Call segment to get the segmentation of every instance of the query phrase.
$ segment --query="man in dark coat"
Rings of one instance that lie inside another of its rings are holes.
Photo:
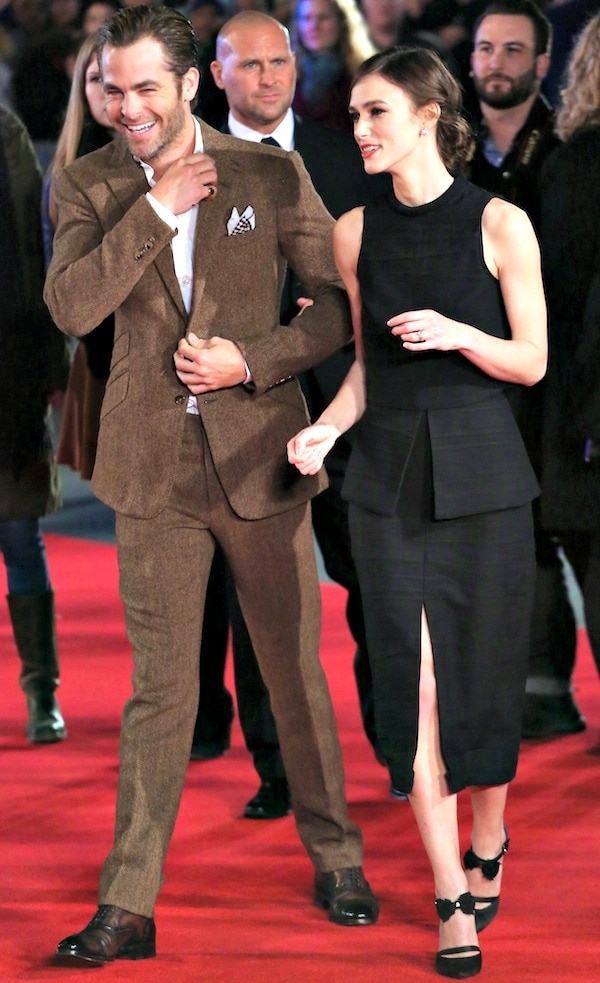
[[[254,11],[238,14],[224,25],[218,36],[215,62],[210,66],[217,89],[225,91],[230,109],[222,131],[253,142],[267,142],[299,153],[319,194],[334,218],[389,188],[388,177],[370,178],[365,173],[357,146],[350,135],[327,129],[314,122],[300,119],[291,109],[296,79],[294,56],[290,49],[288,32],[276,19]],[[328,575],[348,591],[346,613],[348,625],[356,645],[354,668],[365,731],[376,751],[377,747],[372,700],[371,678],[359,587],[351,554],[346,504],[341,495],[341,486],[351,447],[351,437],[339,440],[328,459],[329,488],[312,502],[313,525]],[[244,810],[245,817],[267,819],[286,815],[290,809],[289,793],[269,701],[236,599],[230,592],[236,690],[241,726],[262,785]],[[352,346],[333,355],[302,376],[302,384],[312,418],[316,418],[337,392],[353,360]],[[221,712],[223,733],[227,725],[227,702],[223,695],[223,662],[218,660],[201,667],[201,701],[197,726],[199,733],[206,725],[202,718]],[[281,317],[286,324],[298,313],[298,300],[304,292],[298,277],[289,273],[283,290]]]

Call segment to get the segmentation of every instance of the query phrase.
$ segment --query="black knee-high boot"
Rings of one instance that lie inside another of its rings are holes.
[[[67,735],[65,724],[54,692],[59,684],[59,668],[57,650],[55,623],[54,596],[52,591],[33,594],[9,594],[7,598],[14,636],[22,664],[19,682],[26,696],[28,709],[27,736],[32,743],[51,743],[64,740]]]

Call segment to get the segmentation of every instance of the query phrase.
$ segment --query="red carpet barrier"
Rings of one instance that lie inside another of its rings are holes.
[[[259,785],[235,721],[231,752],[215,762],[192,762],[167,867],[167,881],[157,904],[158,959],[136,963],[120,962],[99,970],[69,969],[52,965],[53,946],[65,935],[82,927],[95,910],[98,869],[111,844],[121,707],[130,689],[131,663],[118,596],[115,548],[49,535],[47,544],[59,618],[58,629],[63,679],[59,694],[70,735],[64,744],[42,747],[25,744],[25,703],[17,683],[19,666],[4,602],[0,603],[0,671],[3,713],[0,743],[2,770],[1,833],[2,837],[0,983],[90,980],[90,972],[119,983],[420,983],[436,979],[433,963],[437,926],[429,873],[408,804],[390,799],[386,772],[375,761],[362,732],[351,670],[352,646],[343,618],[344,592],[324,584],[323,662],[330,682],[343,745],[351,813],[363,828],[366,846],[365,870],[383,905],[377,926],[351,929],[333,926],[311,902],[311,870],[290,818],[265,823],[240,819],[242,807]],[[482,937],[484,983],[600,983],[600,860],[599,856],[600,804],[600,688],[585,635],[581,633],[576,675],[577,697],[589,726],[581,735],[524,745],[518,776],[510,792],[507,822],[511,839],[499,916]],[[460,807],[466,818],[469,802],[461,798]]]

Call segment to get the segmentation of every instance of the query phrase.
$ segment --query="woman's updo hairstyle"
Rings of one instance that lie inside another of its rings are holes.
[[[378,75],[402,89],[417,111],[431,103],[437,103],[440,108],[440,116],[437,125],[437,143],[440,154],[449,171],[457,171],[462,160],[466,158],[471,150],[472,141],[470,128],[462,115],[462,97],[460,87],[437,53],[431,49],[412,47],[395,47],[372,56],[361,65],[354,77],[352,87],[368,75]]]

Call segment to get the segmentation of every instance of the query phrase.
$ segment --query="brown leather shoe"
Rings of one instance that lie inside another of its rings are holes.
[[[87,965],[94,964],[100,965],[119,959],[137,960],[155,957],[155,919],[132,913],[114,905],[102,905],[88,925],[80,933],[69,936],[59,943],[56,952],[58,957],[83,960]]]
[[[335,870],[331,872],[315,874],[315,903],[320,907],[329,910],[329,919],[336,924],[351,926],[375,924],[379,914],[379,902],[372,892],[360,866]]]

